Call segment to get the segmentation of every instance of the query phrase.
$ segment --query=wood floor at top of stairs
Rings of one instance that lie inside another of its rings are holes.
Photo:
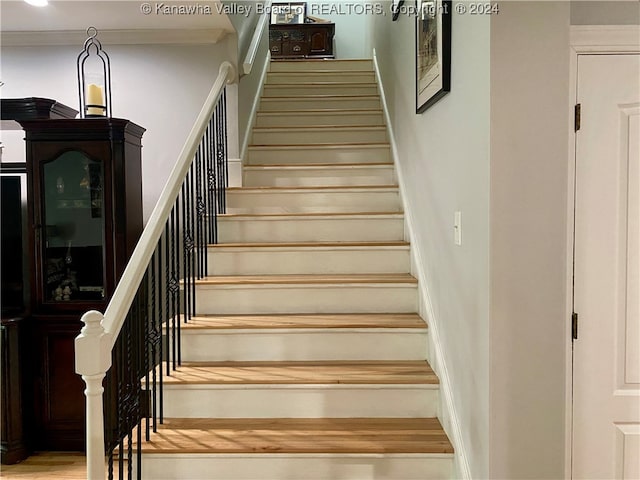
[[[151,441],[144,443],[144,454],[189,453],[205,454],[240,453],[343,454],[437,453],[444,454],[453,453],[453,448],[437,418],[325,418],[303,419],[295,418],[245,419],[182,419],[166,418],[163,425],[158,425],[158,431],[151,436]]]
[[[427,325],[421,317],[416,314],[379,313],[381,314],[280,314],[258,315],[196,315],[182,325],[182,330],[215,329],[303,329],[326,328],[332,329],[341,328],[411,328],[426,329]]]

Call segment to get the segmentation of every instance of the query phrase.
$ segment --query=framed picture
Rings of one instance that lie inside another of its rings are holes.
[[[306,3],[302,2],[287,2],[285,3],[273,3],[271,6],[271,17],[270,24],[301,24],[305,23],[306,13]]]
[[[400,10],[403,4],[404,4],[404,0],[392,0],[391,6],[392,16],[392,21],[396,21],[398,18],[400,14]]]
[[[416,113],[422,113],[450,91],[451,75],[451,12],[452,4],[451,0],[418,0],[419,13],[416,19]]]

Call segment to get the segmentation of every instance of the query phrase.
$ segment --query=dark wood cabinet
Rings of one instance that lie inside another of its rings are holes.
[[[334,58],[333,40],[335,33],[335,23],[325,22],[327,23],[282,24],[271,24],[269,34],[271,59],[289,59],[304,58],[313,59]]]
[[[38,342],[34,338],[30,313],[30,293],[29,274],[32,265],[28,239],[30,228],[27,212],[28,199],[26,195],[26,162],[16,163],[0,162],[1,224],[2,242],[0,268],[2,272],[2,317],[0,326],[1,378],[1,397],[2,413],[0,421],[1,438],[0,445],[2,464],[12,464],[24,460],[34,448],[34,400],[33,363]],[[52,99],[31,97],[27,98],[0,98],[0,123],[3,130],[22,130],[19,121],[70,118],[76,118],[77,111]]]
[[[92,308],[103,312],[143,229],[141,170],[141,140],[144,129],[127,120],[111,118],[37,120],[20,122],[25,131],[28,191],[29,248],[31,261],[31,332],[34,360],[34,447],[38,449],[59,450],[84,450],[85,415],[84,382],[75,372],[74,340],[82,328],[81,315]]]

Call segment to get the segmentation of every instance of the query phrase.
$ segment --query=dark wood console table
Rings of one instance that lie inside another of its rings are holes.
[[[292,24],[271,24],[269,31],[269,46],[272,59],[324,59],[335,58],[333,46],[333,41],[335,33],[335,24],[328,22],[316,23]]]

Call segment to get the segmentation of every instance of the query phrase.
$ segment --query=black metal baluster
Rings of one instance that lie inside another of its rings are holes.
[[[145,440],[150,441],[151,430],[157,433],[157,424],[164,421],[163,377],[170,374],[181,362],[181,324],[190,320],[196,313],[196,280],[208,275],[208,245],[218,241],[217,217],[226,211],[226,189],[228,182],[226,113],[226,90],[223,90],[219,101],[216,105],[176,199],[113,349],[112,367],[105,380],[105,445],[107,456],[109,480],[114,478],[116,448],[118,453],[118,480],[124,480],[125,461],[128,480],[133,479],[133,448],[136,443],[136,479],[142,479],[142,430],[144,422]]]
[[[223,136],[221,119],[223,116],[222,104],[223,104],[222,100],[216,105],[216,117],[217,121],[216,130],[216,166],[218,171],[217,193],[217,212],[220,213],[224,212],[225,208],[223,201],[224,193],[223,188],[224,182],[223,155],[224,151],[223,146]]]
[[[124,361],[121,361],[125,358],[124,343],[123,339],[127,333],[123,326],[124,336],[121,334],[116,342],[117,348],[117,359],[113,359],[117,362],[116,375],[117,401],[118,408],[117,415],[117,431],[116,438],[118,442],[118,470],[119,480],[124,479],[124,467],[123,463],[124,451],[124,444],[122,434],[124,430],[124,417],[121,406],[125,404],[124,389],[122,385],[122,379],[124,375]]]
[[[164,342],[162,338],[163,318],[163,291],[162,268],[162,260],[163,240],[161,235],[158,242],[158,246],[156,250],[158,265],[157,271],[158,273],[157,277],[158,313],[158,329],[160,337],[159,346],[159,362],[158,366],[159,386],[159,393],[158,397],[159,405],[159,423],[164,424],[163,377],[162,360],[163,362],[165,354],[164,349]]]
[[[114,478],[114,463],[113,452],[113,448],[109,448],[108,451],[108,478],[109,480],[113,480]]]
[[[213,116],[209,122],[206,132],[206,146],[208,162],[207,163],[207,210],[207,224],[208,228],[207,243],[213,243],[215,224],[216,222],[214,214],[216,198],[215,195],[216,170],[214,145],[215,141],[215,132],[213,128]]]
[[[220,103],[221,105],[221,116],[220,120],[223,139],[222,146],[221,160],[223,161],[224,180],[221,191],[221,213],[226,213],[226,188],[229,184],[228,171],[228,153],[227,121],[226,88],[224,88],[222,92]]]
[[[201,189],[201,185],[199,180],[201,175],[200,166],[201,146],[198,147],[194,161],[195,167],[195,176],[194,180],[195,184],[195,207],[196,223],[195,227],[196,237],[196,256],[197,270],[198,274],[196,278],[201,279],[203,276],[203,272],[201,258],[201,247],[202,237],[201,233],[200,210]]]
[[[152,425],[153,433],[157,432],[157,403],[158,387],[157,382],[158,354],[158,344],[161,344],[161,334],[158,329],[157,320],[156,277],[156,265],[158,254],[157,246],[152,256],[150,264],[150,279],[151,297],[150,301],[151,307],[151,336],[150,341],[151,345],[152,371],[152,384],[153,386],[151,395]],[[149,439],[149,434],[147,431],[147,442]]]
[[[135,405],[135,397],[134,393],[136,389],[135,380],[133,377],[134,369],[130,368],[133,362],[133,347],[132,343],[135,330],[132,324],[136,318],[136,314],[135,306],[128,323],[129,329],[126,342],[127,362],[124,366],[127,380],[125,394],[126,402],[125,406],[126,418],[125,431],[129,433],[126,435],[127,441],[127,479],[132,480],[132,437],[131,433],[132,421]],[[136,303],[134,299],[134,305]]]
[[[171,294],[169,286],[171,276],[170,267],[171,269],[170,256],[170,236],[168,230],[169,221],[168,220],[164,230],[165,242],[164,250],[165,266],[164,276],[165,280],[164,284],[165,300],[165,310],[166,314],[165,323],[165,335],[166,357],[164,360],[166,363],[165,373],[167,377],[171,375],[171,332]]]
[[[182,267],[183,271],[183,297],[184,313],[183,322],[185,323],[191,320],[191,302],[190,298],[191,288],[191,274],[189,266],[189,261],[191,245],[189,225],[188,208],[189,210],[187,195],[188,187],[187,183],[188,179],[188,174],[181,188],[182,217],[183,233],[183,253],[182,257],[183,263]]]
[[[196,278],[198,278],[196,266],[196,237],[195,216],[196,216],[194,184],[194,168],[192,164],[189,170],[188,177],[188,183],[189,199],[188,203],[189,213],[189,225],[192,243],[192,246],[190,250],[190,268],[192,280],[191,287],[191,297],[192,303],[191,310],[195,315],[196,309]]]
[[[169,255],[167,259],[169,264],[168,273],[168,288],[171,296],[169,309],[170,307],[169,321],[170,325],[172,354],[171,363],[174,371],[177,367],[177,345],[176,316],[177,312],[176,305],[176,295],[179,287],[177,283],[175,268],[176,261],[175,256],[176,243],[175,206],[171,211],[168,223],[168,249]]]
[[[205,154],[206,150],[201,141],[199,148],[200,154],[198,159],[197,159],[199,167],[199,174],[197,177],[199,192],[197,209],[198,213],[198,222],[200,226],[199,255],[200,270],[203,277],[207,277],[206,258],[206,251],[207,247],[206,234],[206,165]]]

